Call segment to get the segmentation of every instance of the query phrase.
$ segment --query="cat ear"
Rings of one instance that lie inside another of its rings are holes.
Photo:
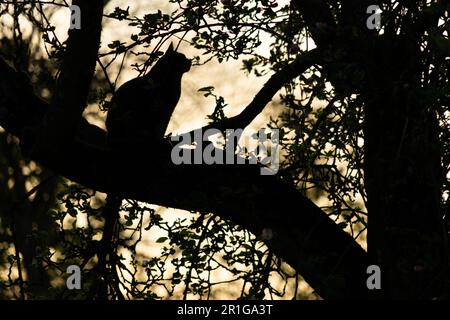
[[[168,49],[167,48],[166,54],[169,53],[170,53],[174,52],[173,43],[171,42]]]

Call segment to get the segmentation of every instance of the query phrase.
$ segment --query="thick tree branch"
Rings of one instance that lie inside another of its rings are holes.
[[[321,210],[292,187],[280,181],[275,176],[261,176],[258,167],[253,165],[174,165],[170,159],[171,145],[150,146],[152,154],[140,148],[133,150],[109,150],[101,142],[106,132],[82,121],[83,141],[76,139],[71,141],[62,153],[33,155],[33,159],[74,181],[96,190],[116,194],[121,197],[134,199],[165,206],[205,212],[211,212],[241,225],[257,235],[261,235],[263,229],[270,228],[276,236],[266,243],[279,256],[300,272],[323,298],[362,298],[366,295],[365,272],[368,263],[365,252]],[[0,115],[0,123],[5,129],[21,138],[24,125],[42,120],[48,105],[30,93],[24,97],[23,90],[28,84],[0,59],[0,73],[6,72],[14,78],[0,80]],[[18,92],[23,96],[16,99]],[[12,89],[9,83],[16,84]]]
[[[67,45],[52,101],[43,121],[37,133],[37,138],[32,153],[56,154],[62,151],[67,144],[74,138],[84,109],[86,105],[86,101],[92,77],[94,73],[98,49],[100,42],[101,26],[103,10],[103,0],[73,0],[73,5],[79,6],[81,13],[81,29],[69,29],[69,36],[67,41]]]

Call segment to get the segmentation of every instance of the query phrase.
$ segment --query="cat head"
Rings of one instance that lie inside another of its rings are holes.
[[[169,47],[165,53],[160,59],[157,64],[164,64],[170,66],[170,67],[183,73],[189,71],[191,66],[191,60],[187,59],[185,55],[176,51],[175,50],[172,43],[171,43]]]

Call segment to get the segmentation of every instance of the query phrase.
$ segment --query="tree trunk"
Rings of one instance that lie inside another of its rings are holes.
[[[396,37],[390,39],[380,38],[371,49],[367,61],[374,61],[372,65],[367,65],[367,73],[368,84],[364,93],[366,105],[364,125],[365,147],[365,180],[368,196],[369,224],[368,231],[368,252],[372,262],[381,268],[381,289],[374,293],[376,297],[386,299],[431,299],[442,295],[446,277],[446,239],[440,205],[440,156],[436,115],[425,103],[421,86],[420,53],[413,40]]]

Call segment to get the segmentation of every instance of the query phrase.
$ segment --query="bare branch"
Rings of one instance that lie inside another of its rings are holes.
[[[272,76],[264,85],[262,89],[258,92],[251,102],[240,114],[220,122],[220,123],[208,125],[202,128],[203,132],[209,129],[213,128],[221,130],[230,129],[244,129],[259,115],[277,92],[282,88],[284,84],[305,72],[309,68],[320,61],[319,56],[319,52],[316,48],[300,55],[292,62],[274,74]],[[190,132],[192,135],[193,131]]]

